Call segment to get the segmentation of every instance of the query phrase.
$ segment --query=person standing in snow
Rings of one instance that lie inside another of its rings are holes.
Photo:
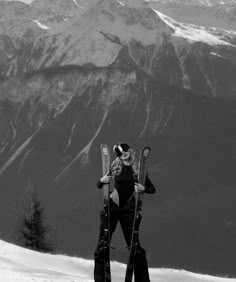
[[[114,189],[110,195],[111,200],[110,203],[110,239],[119,220],[127,245],[130,246],[133,226],[135,203],[134,191],[151,194],[155,193],[155,188],[147,174],[144,186],[137,182],[138,168],[138,162],[134,151],[127,143],[121,143],[114,145],[113,150],[116,156],[116,158],[111,165],[111,176],[106,174],[98,181],[97,186],[98,188],[102,188],[104,183],[109,183],[112,177],[114,180]],[[94,271],[94,278],[95,282],[101,282],[105,281],[104,276],[104,266],[103,225],[103,210],[101,213],[101,221],[99,239],[94,255],[95,264]],[[135,282],[148,282],[150,281],[146,256],[146,251],[142,248],[138,238],[138,246],[135,253],[135,259],[134,270]],[[141,218],[140,216],[139,223],[140,225]]]

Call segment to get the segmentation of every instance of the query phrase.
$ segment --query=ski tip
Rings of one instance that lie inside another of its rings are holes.
[[[108,147],[108,145],[106,144],[101,144],[100,147]]]
[[[100,147],[102,156],[106,156],[110,158],[110,153],[109,146],[105,144],[101,144]]]
[[[142,152],[147,155],[151,152],[151,147],[149,146],[144,146],[141,151]]]
[[[101,144],[100,147],[101,150],[105,150],[103,149],[109,150],[109,146],[106,144]]]

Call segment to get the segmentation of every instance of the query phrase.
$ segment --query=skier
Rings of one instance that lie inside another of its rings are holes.
[[[144,186],[138,183],[137,184],[138,162],[134,151],[127,143],[121,143],[114,145],[113,150],[116,156],[116,158],[111,165],[110,173],[105,174],[98,182],[97,185],[98,189],[102,188],[104,183],[109,183],[112,177],[114,180],[114,189],[110,194],[110,239],[116,227],[119,220],[128,247],[130,246],[132,234],[135,204],[134,191],[147,193],[151,194],[155,193],[155,188],[147,174]],[[135,251],[135,259],[134,268],[135,282],[150,282],[146,255],[146,251],[141,246],[138,239],[138,245]],[[104,210],[101,213],[101,221],[99,239],[94,255],[95,262],[94,277],[95,282],[104,282],[104,266],[103,225],[103,220]],[[140,216],[138,225],[140,224],[141,218]]]

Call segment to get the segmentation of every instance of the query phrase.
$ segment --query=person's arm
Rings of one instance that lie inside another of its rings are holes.
[[[103,184],[108,183],[109,183],[111,178],[110,173],[110,171],[105,175],[99,180],[98,180],[97,184],[97,188],[100,189],[103,187]]]
[[[145,188],[144,193],[150,194],[154,194],[156,192],[156,188],[155,187],[151,181],[148,175],[148,173],[147,173],[145,181]]]
[[[100,178],[97,182],[97,188],[100,189],[102,188],[104,183],[101,182],[101,180]]]
[[[154,194],[156,190],[155,186],[153,184],[149,178],[147,173],[144,186],[142,184],[135,182],[135,191],[138,192],[150,194]]]

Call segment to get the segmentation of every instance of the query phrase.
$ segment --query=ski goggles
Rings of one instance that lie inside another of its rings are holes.
[[[113,151],[117,157],[121,157],[123,154],[127,153],[129,149],[126,151],[124,150],[120,144],[115,144],[113,148]]]

